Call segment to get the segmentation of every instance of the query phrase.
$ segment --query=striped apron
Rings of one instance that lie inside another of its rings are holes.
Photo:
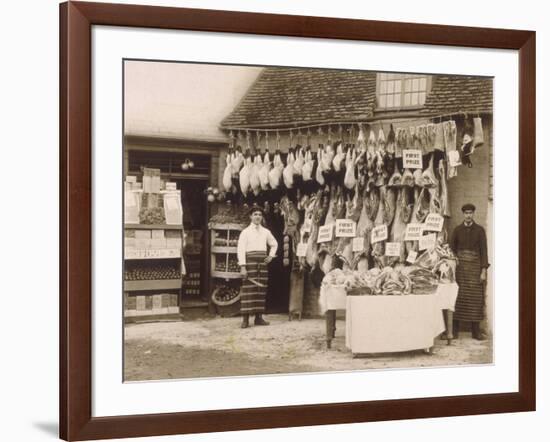
[[[243,281],[240,292],[241,296],[240,300],[241,304],[241,313],[246,314],[265,313],[268,273],[267,265],[264,261],[267,255],[265,251],[246,252],[246,266],[248,277],[253,279],[266,287],[259,287],[247,279]]]
[[[478,253],[468,250],[460,250],[458,253],[458,263],[456,273],[456,280],[459,286],[459,290],[455,308],[454,319],[462,321],[469,321],[476,322],[484,320],[485,301],[484,296],[484,284],[480,282],[481,265]]]

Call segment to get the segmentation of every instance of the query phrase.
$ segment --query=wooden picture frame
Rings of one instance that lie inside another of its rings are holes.
[[[535,180],[535,32],[509,30],[283,15],[96,3],[67,2],[60,5],[60,437],[66,440],[100,439],[314,425],[526,411],[535,410],[535,320]],[[275,407],[123,416],[92,417],[92,281],[91,264],[92,231],[91,54],[91,25],[119,26],[317,38],[507,49],[519,51],[519,252],[519,391],[506,393]]]

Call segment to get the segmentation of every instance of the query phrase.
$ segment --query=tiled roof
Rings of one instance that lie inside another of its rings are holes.
[[[432,77],[432,88],[430,93],[426,99],[425,105],[421,112],[429,115],[445,114],[464,111],[469,113],[488,112],[492,112],[493,106],[493,82],[492,78],[481,77],[463,76],[436,75]]]
[[[364,71],[349,71],[307,68],[289,68],[269,67],[264,70],[238,105],[221,123],[221,128],[231,128],[288,127],[327,122],[367,121],[373,119],[376,100],[376,73]],[[463,76],[435,75],[432,81],[432,88],[426,99],[425,106],[419,111],[427,115],[448,114],[454,112],[492,112],[493,92],[492,79],[479,77]]]
[[[372,117],[375,100],[376,76],[375,72],[330,70],[325,69],[269,67],[265,69],[233,112],[221,122],[221,127],[228,127],[289,126],[322,122],[355,121],[364,120]]]

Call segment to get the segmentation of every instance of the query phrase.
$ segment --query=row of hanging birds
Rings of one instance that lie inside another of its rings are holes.
[[[456,162],[471,165],[469,158],[477,146],[483,144],[483,132],[481,118],[473,118],[473,124],[466,122],[461,142],[457,142],[457,127],[454,120],[411,127],[400,127],[395,130],[391,124],[387,137],[382,127],[377,132],[370,130],[367,138],[361,126],[355,144],[340,142],[320,144],[315,152],[311,146],[289,148],[286,160],[278,148],[272,155],[267,145],[264,152],[247,148],[244,152],[240,146],[231,147],[228,153],[222,182],[224,190],[235,194],[240,191],[245,197],[251,193],[257,196],[263,191],[278,189],[282,186],[292,190],[297,184],[308,183],[316,183],[323,187],[332,176],[343,177],[342,184],[351,191],[357,184],[368,187],[387,185],[396,187],[404,185],[433,186],[433,160],[435,151],[444,152],[444,157],[457,156]],[[401,157],[403,149],[420,149],[424,156],[431,154],[427,169],[403,169]],[[447,164],[446,173],[449,179],[457,175],[457,167]]]

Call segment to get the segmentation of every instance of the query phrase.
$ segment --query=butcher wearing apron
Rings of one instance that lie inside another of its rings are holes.
[[[240,233],[237,248],[237,254],[243,280],[241,288],[241,312],[243,320],[240,328],[247,328],[249,324],[249,315],[255,315],[254,325],[270,325],[262,316],[265,311],[268,276],[268,270],[267,266],[275,256],[277,249],[277,242],[271,232],[261,225],[263,213],[260,208],[254,207],[250,212],[251,224]]]
[[[476,207],[471,204],[465,204],[462,208],[464,216],[464,222],[455,228],[451,240],[450,246],[459,259],[456,272],[456,281],[459,286],[459,290],[454,312],[453,335],[457,338],[461,321],[471,322],[472,336],[478,340],[486,339],[480,328],[480,322],[485,318],[485,287],[487,276],[488,263],[486,234],[484,229],[473,221],[473,215]]]

